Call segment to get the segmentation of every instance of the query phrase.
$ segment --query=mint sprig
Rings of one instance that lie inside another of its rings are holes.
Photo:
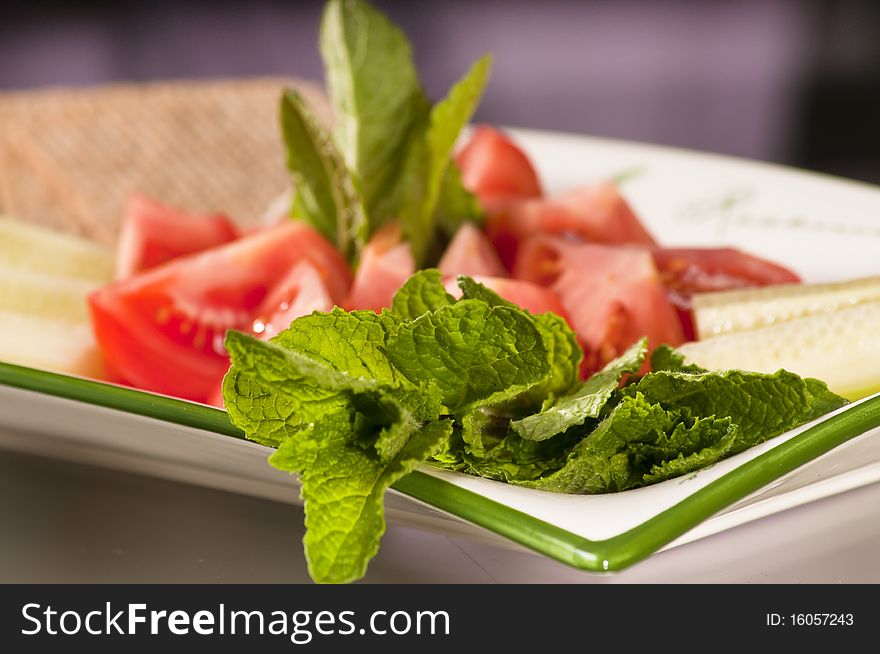
[[[446,240],[464,220],[480,221],[483,214],[474,196],[464,189],[451,153],[459,134],[473,116],[489,76],[490,57],[479,59],[442,101],[432,105],[425,94],[412,58],[412,47],[403,32],[364,0],[329,0],[322,17],[320,43],[329,97],[336,117],[332,134],[322,128],[294,93],[288,91],[283,99],[281,119],[289,169],[296,187],[291,215],[310,223],[337,246],[355,264],[369,236],[391,220],[399,220],[419,266],[440,255],[432,245]]]
[[[332,0],[326,3],[320,27],[320,50],[323,61],[327,90],[335,115],[334,137],[349,169],[360,181],[371,230],[377,229],[395,208],[387,205],[401,174],[412,134],[424,123],[430,108],[413,61],[412,47],[405,34],[378,10],[362,0]]]

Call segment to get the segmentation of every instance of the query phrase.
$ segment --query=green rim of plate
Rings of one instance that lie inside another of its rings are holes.
[[[393,488],[403,494],[510,539],[528,548],[579,569],[590,571],[609,571],[620,570],[648,557],[704,520],[776,479],[849,440],[880,425],[880,395],[848,408],[752,459],[702,488],[675,505],[627,531],[605,540],[590,540],[431,475],[417,471],[398,481]],[[231,424],[225,411],[212,407],[105,383],[0,362],[0,384],[122,411],[244,440],[243,432]]]

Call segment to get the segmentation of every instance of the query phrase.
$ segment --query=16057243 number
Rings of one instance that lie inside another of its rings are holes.
[[[792,626],[852,626],[854,623],[854,615],[850,613],[794,613],[789,616]]]
[[[767,613],[765,616],[765,624],[772,627],[781,626],[853,626],[855,622],[853,613],[834,613],[814,612],[812,613],[793,613],[784,615],[779,613]]]

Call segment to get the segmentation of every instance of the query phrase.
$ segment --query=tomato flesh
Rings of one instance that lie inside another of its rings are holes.
[[[800,282],[800,278],[796,273],[782,266],[732,248],[653,248],[652,252],[655,262],[666,285],[684,294],[728,290],[747,287]]]
[[[348,310],[372,310],[377,312],[384,308],[390,307],[395,293],[415,271],[415,263],[408,243],[404,241],[400,226],[396,223],[389,223],[374,234],[362,252],[360,262],[351,287],[351,292],[342,305]]]
[[[541,185],[536,171],[526,154],[499,130],[485,125],[475,127],[468,141],[456,156],[463,184],[468,190],[477,195],[483,204],[487,206],[502,200],[513,198],[540,197],[542,193]]]
[[[637,216],[632,208],[615,185],[608,182],[574,189],[556,197],[555,202],[569,211],[569,215],[560,224],[547,223],[545,229],[554,233],[572,233],[587,241],[608,244],[626,244],[655,245],[656,241]]]
[[[663,343],[675,346],[683,342],[682,327],[670,302],[650,253],[642,248],[618,247],[567,241],[559,237],[539,236],[525,242],[514,272],[515,277],[547,285],[558,294],[569,317],[569,323],[577,334],[585,353],[584,371],[596,371],[642,337],[647,337],[650,350]]]
[[[260,312],[266,313],[265,301],[298,262],[309,261],[332,299],[344,297],[350,282],[350,273],[345,262],[331,244],[305,224],[290,221],[219,247],[175,260],[125,280],[118,281],[94,292],[89,300],[96,339],[106,360],[125,382],[143,389],[204,402],[229,365],[222,340],[229,329],[249,331]]]
[[[302,261],[295,265],[287,277],[282,280],[266,298],[256,312],[256,318],[252,321],[251,329],[256,336],[267,339],[288,328],[295,319],[316,311],[329,312],[334,307],[334,302],[319,272],[314,265],[307,261]]]
[[[469,222],[463,224],[456,233],[437,266],[444,275],[457,275],[462,274],[471,276],[506,277],[508,273],[491,243],[485,233],[480,228]]]
[[[608,244],[632,244],[650,246],[656,245],[655,241],[615,186],[607,183],[573,190],[555,197],[512,201],[490,208],[487,215],[486,230],[505,264],[512,269],[515,265],[516,257],[521,241],[537,234],[550,234],[570,237],[589,242]]]
[[[236,239],[239,235],[238,229],[228,217],[221,215],[200,215],[184,213],[141,195],[133,194],[127,199],[118,241],[115,279],[124,279],[136,273],[159,265],[177,257],[205,250]]]
[[[225,408],[222,392],[222,377],[209,393],[204,403],[219,408]]]

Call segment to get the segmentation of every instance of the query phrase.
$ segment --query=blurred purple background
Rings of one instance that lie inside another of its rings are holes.
[[[558,0],[376,1],[405,30],[415,45],[418,64],[431,96],[438,97],[484,51],[495,55],[494,75],[476,119],[500,124],[570,131],[689,147],[793,164],[880,183],[880,3],[868,0],[820,1],[745,0],[738,2],[628,0],[583,2]],[[316,44],[321,1],[191,1],[49,2],[37,1],[0,9],[0,89],[166,78],[276,74],[321,78],[321,66]]]

